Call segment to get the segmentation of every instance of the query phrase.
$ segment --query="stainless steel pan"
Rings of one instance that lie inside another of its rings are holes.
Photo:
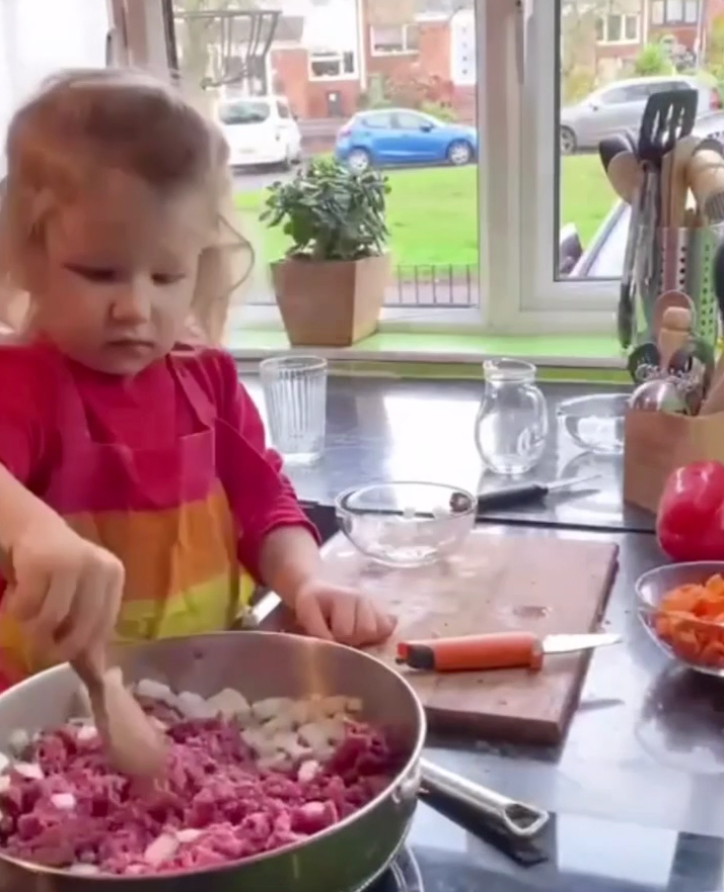
[[[305,697],[313,693],[350,695],[362,699],[365,719],[387,728],[409,757],[402,771],[379,797],[353,816],[304,843],[202,873],[144,878],[81,877],[0,857],[0,892],[104,892],[121,884],[132,884],[135,892],[200,892],[260,892],[357,892],[385,870],[404,841],[414,812],[421,784],[489,814],[493,813],[516,835],[529,836],[540,830],[548,815],[510,800],[421,761],[426,732],[425,714],[415,693],[399,674],[371,656],[345,647],[289,634],[244,631],[161,641],[122,649],[118,654],[128,682],[149,678],[168,684],[172,689],[192,691],[208,698],[226,687],[237,688],[251,701],[274,696]],[[0,749],[7,749],[12,732],[20,728],[32,732],[62,724],[77,711],[79,680],[67,665],[40,674],[0,695]]]

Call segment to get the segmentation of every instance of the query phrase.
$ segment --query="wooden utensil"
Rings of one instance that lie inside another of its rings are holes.
[[[572,717],[587,664],[587,654],[558,655],[548,671],[531,674],[513,670],[440,674],[408,672],[396,665],[396,642],[464,635],[525,630],[541,638],[554,633],[588,633],[596,630],[616,568],[617,547],[614,543],[592,542],[579,537],[561,538],[543,532],[523,538],[512,528],[503,537],[481,526],[474,529],[455,555],[434,565],[413,569],[393,569],[371,564],[339,534],[322,547],[326,576],[332,581],[364,590],[383,610],[397,616],[398,625],[392,640],[371,651],[379,658],[402,671],[423,702],[431,726],[518,742],[557,744],[561,740]],[[561,567],[565,567],[565,585],[561,585]]]
[[[660,358],[660,365],[663,370],[667,369],[670,364],[671,357],[686,344],[691,335],[692,315],[689,310],[682,307],[675,306],[667,308],[663,314],[661,326],[658,332],[657,342]]]
[[[104,643],[99,643],[98,648],[71,662],[72,667],[87,689],[91,711],[97,730],[107,750],[110,760],[120,772],[136,777],[152,777],[158,775],[163,768],[166,752],[162,737],[124,683],[121,669],[108,667]],[[14,583],[15,577],[11,554],[0,548],[0,573],[10,586]]]
[[[682,291],[672,290],[664,293],[658,297],[654,306],[653,327],[654,335],[657,335],[662,325],[664,313],[671,307],[678,307],[689,310],[692,315],[692,329],[696,324],[695,308],[693,302],[689,296]]]
[[[712,141],[707,140],[692,154],[687,164],[687,181],[706,219],[710,224],[716,224],[724,221],[724,158],[720,147],[716,148],[712,145]]]
[[[634,148],[628,136],[623,133],[603,139],[599,144],[599,155],[608,178],[614,190],[623,201],[633,204],[643,181],[643,177]]]
[[[689,161],[700,143],[699,139],[693,135],[689,135],[678,140],[673,151],[669,173],[668,200],[665,207],[664,216],[666,221],[664,225],[673,228],[682,228],[685,224],[688,189],[687,171]]]

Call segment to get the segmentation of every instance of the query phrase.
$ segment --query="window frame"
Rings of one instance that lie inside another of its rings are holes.
[[[642,28],[642,17],[641,13],[633,13],[616,12],[609,13],[599,18],[603,25],[603,36],[597,40],[598,45],[607,47],[628,46],[636,45],[641,42]],[[611,18],[615,18],[620,21],[621,29],[621,37],[618,39],[610,39],[609,34],[609,26]],[[626,37],[626,23],[633,19],[636,23],[636,33],[634,38],[630,38]]]
[[[386,26],[382,27],[373,25],[369,25],[369,38],[370,52],[371,56],[378,58],[418,55],[420,51],[419,46],[419,26],[415,23],[408,23],[404,24]],[[392,30],[399,29],[401,37],[400,43],[402,48],[399,50],[381,50],[376,48],[375,39],[375,32],[379,30]],[[409,47],[409,32],[411,28],[417,30],[417,41],[418,45],[415,47]]]
[[[475,332],[493,334],[610,334],[613,330],[614,312],[618,289],[616,280],[556,281],[554,274],[555,245],[550,238],[551,220],[557,219],[557,178],[550,175],[558,169],[557,103],[561,0],[542,3],[535,0],[475,0],[475,29],[478,78],[475,90],[479,136],[478,191],[480,308],[459,312],[460,321],[452,321],[449,315],[427,316],[412,308],[409,317],[383,311],[381,330],[394,331]],[[282,328],[277,308],[248,307],[254,328]],[[272,310],[261,319],[256,310]],[[545,238],[536,239],[536,232],[545,233]]]
[[[358,53],[355,47],[347,50],[315,50],[311,49],[307,51],[308,75],[311,82],[340,81],[352,81],[360,79]],[[313,61],[336,61],[339,65],[339,75],[317,75],[313,69]],[[344,57],[348,54],[352,56],[353,66],[353,72],[344,72]]]

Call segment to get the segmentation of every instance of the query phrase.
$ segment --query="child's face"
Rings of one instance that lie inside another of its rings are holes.
[[[190,311],[196,280],[199,256],[204,246],[203,221],[208,217],[199,198],[185,196],[162,202],[140,183],[126,179],[105,185],[101,193],[67,208],[48,219],[44,250],[31,260],[29,284],[37,308],[37,328],[69,356],[92,368],[113,374],[132,375],[169,352],[180,336]]]

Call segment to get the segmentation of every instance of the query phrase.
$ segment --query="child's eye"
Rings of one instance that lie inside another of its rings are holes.
[[[178,274],[163,274],[159,273],[152,276],[154,284],[161,286],[165,286],[174,284],[184,279],[185,275],[180,273]]]
[[[81,277],[86,279],[91,282],[100,283],[115,283],[122,279],[122,275],[119,271],[112,268],[93,267],[73,264],[68,264],[67,267],[70,271]]]

